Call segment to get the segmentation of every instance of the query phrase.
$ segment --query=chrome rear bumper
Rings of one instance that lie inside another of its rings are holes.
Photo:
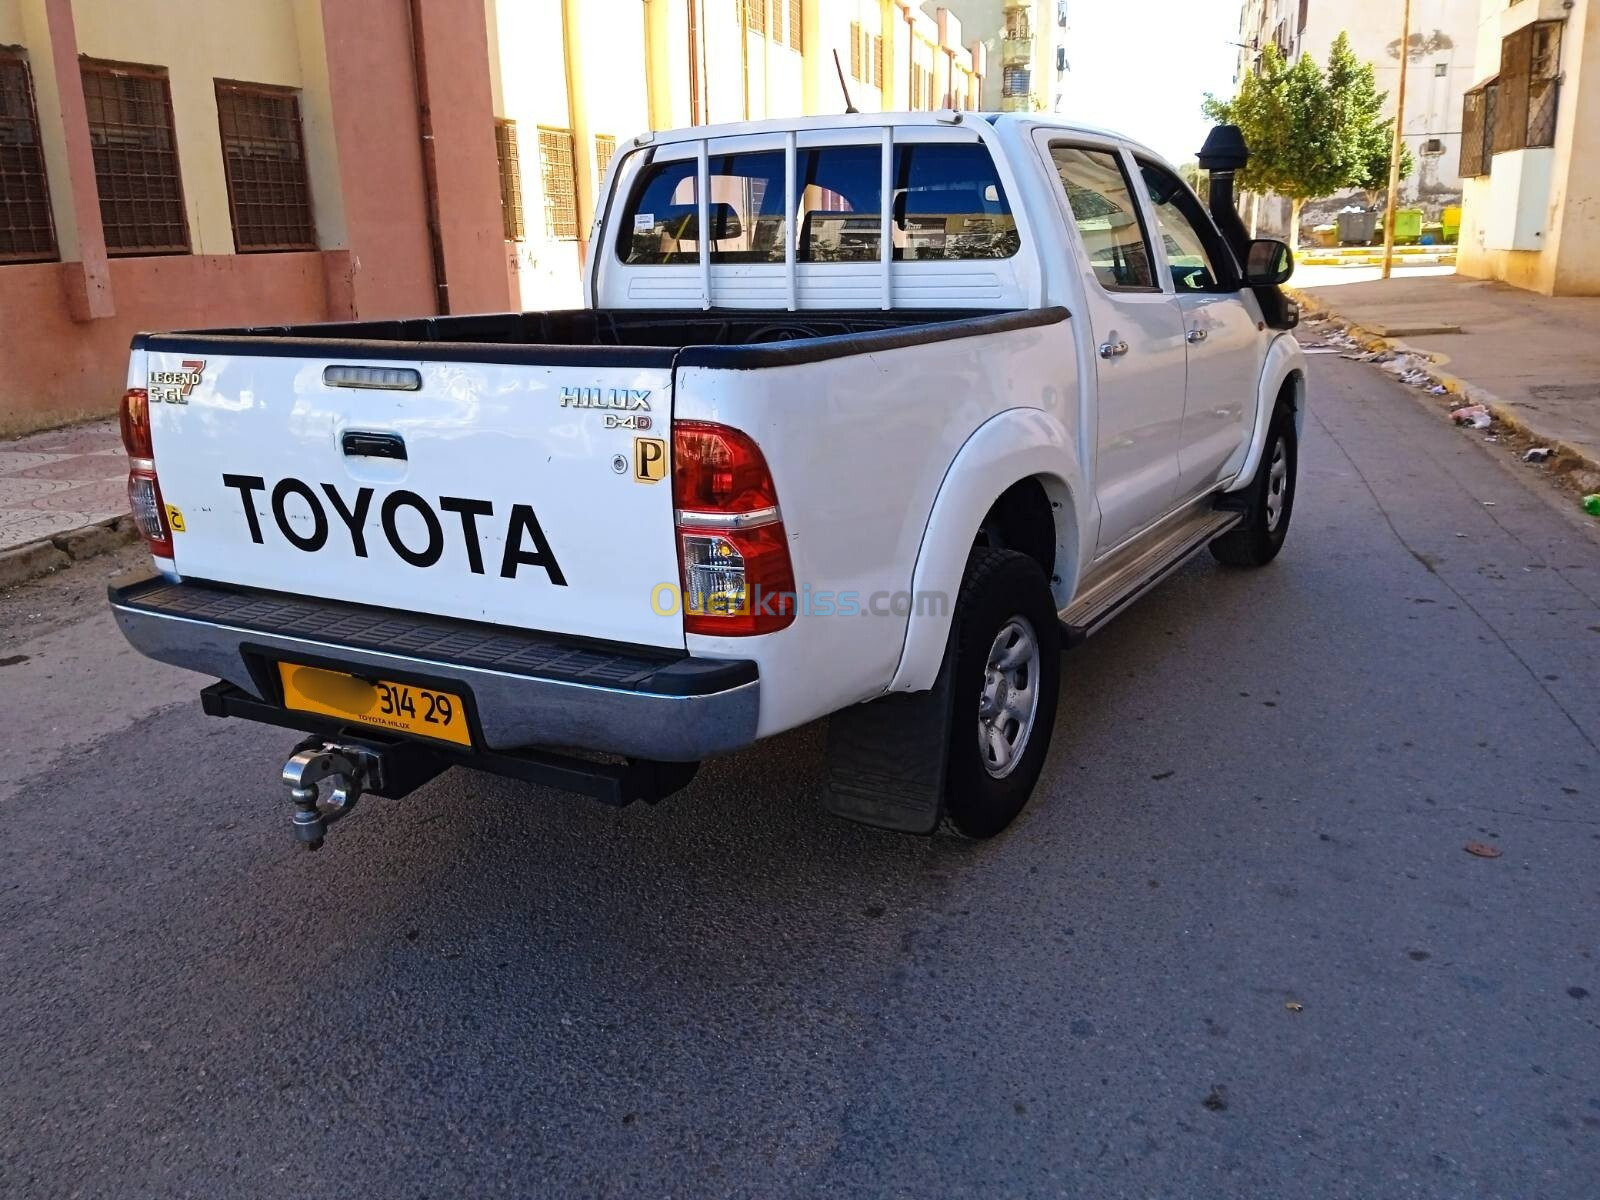
[[[117,623],[133,648],[154,659],[228,682],[268,703],[281,703],[275,663],[287,661],[438,685],[471,695],[476,715],[475,739],[483,749],[499,751],[562,747],[648,759],[689,762],[743,748],[756,740],[760,684],[754,662],[698,659],[650,648],[609,646],[572,638],[196,582],[175,582],[157,576],[109,588],[109,598]]]

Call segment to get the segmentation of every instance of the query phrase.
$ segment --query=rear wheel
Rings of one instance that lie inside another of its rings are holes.
[[[942,828],[967,838],[988,838],[1005,829],[1024,808],[1039,777],[1052,735],[1060,682],[1060,637],[1054,601],[1042,569],[1032,558],[1014,552],[984,548],[973,551],[957,604],[946,664],[952,692],[942,819]]]
[[[1275,411],[1255,478],[1245,492],[1248,502],[1244,517],[1238,526],[1210,543],[1210,551],[1216,560],[1226,565],[1242,567],[1261,567],[1272,561],[1280,551],[1286,537],[1294,505],[1298,451],[1293,410],[1281,404]]]

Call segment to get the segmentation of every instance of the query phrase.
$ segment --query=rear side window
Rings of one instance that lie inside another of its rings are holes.
[[[978,144],[910,144],[894,147],[891,234],[895,261],[941,261],[1002,258],[1016,254],[1021,246],[1016,221],[988,150]],[[808,148],[797,153],[797,261],[813,263],[875,262],[880,259],[882,227],[882,151],[879,145]],[[712,263],[783,263],[788,220],[783,152],[766,151],[709,158],[710,259]],[[619,258],[628,265],[696,263],[699,254],[696,164],[693,159],[654,164],[644,171],[623,214],[617,241]]]
[[[1153,271],[1151,254],[1133,193],[1117,155],[1109,151],[1059,145],[1051,147],[1051,154],[1096,278],[1108,290],[1158,290]]]

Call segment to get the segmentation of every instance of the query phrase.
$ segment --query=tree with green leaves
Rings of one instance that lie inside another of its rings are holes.
[[[1365,191],[1369,207],[1376,207],[1378,194],[1388,188],[1393,141],[1393,121],[1382,116],[1387,93],[1378,91],[1373,64],[1360,61],[1351,49],[1347,34],[1342,31],[1331,48],[1326,75],[1330,103],[1335,109],[1334,120],[1354,131],[1354,154],[1351,165],[1351,177],[1346,185]],[[1408,146],[1401,142],[1400,179],[1407,179],[1415,168],[1415,161]]]
[[[1387,120],[1373,127],[1372,135],[1363,153],[1361,170],[1351,185],[1364,191],[1368,208],[1376,208],[1380,194],[1388,189],[1393,141],[1393,120]],[[1415,168],[1415,159],[1408,145],[1402,139],[1399,179],[1404,180],[1410,177]]]
[[[1347,36],[1342,32],[1333,45],[1326,71],[1306,54],[1290,66],[1275,46],[1269,44],[1263,51],[1259,73],[1246,74],[1236,96],[1224,102],[1207,93],[1201,110],[1211,120],[1239,125],[1250,150],[1250,163],[1239,175],[1239,185],[1248,191],[1278,193],[1291,201],[1290,243],[1297,248],[1301,213],[1305,203],[1349,187],[1371,188],[1380,171],[1386,188],[1392,124],[1381,117],[1386,94],[1377,90],[1372,64],[1359,61],[1351,50]],[[1412,170],[1408,150],[1402,159],[1403,175]]]

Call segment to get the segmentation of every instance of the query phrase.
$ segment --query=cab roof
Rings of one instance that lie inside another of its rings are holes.
[[[997,127],[1010,126],[1020,129],[1043,128],[1116,140],[1157,159],[1162,157],[1152,149],[1114,131],[1069,120],[1053,114],[988,112],[945,109],[932,111],[829,114],[703,125],[642,134],[634,140],[636,145],[661,145],[720,138],[779,133],[821,131],[837,129],[926,128],[950,128],[981,122]]]

